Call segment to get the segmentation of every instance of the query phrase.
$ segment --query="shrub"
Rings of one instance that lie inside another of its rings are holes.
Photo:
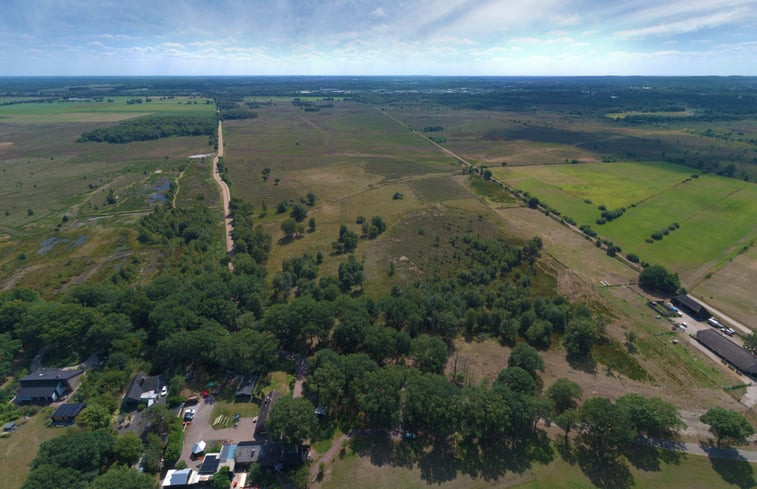
[[[651,238],[658,241],[663,239],[663,237],[662,233],[658,232],[655,232],[651,234]]]
[[[630,253],[626,255],[626,257],[629,261],[633,263],[637,263],[639,262],[639,258],[636,254],[632,253]]]

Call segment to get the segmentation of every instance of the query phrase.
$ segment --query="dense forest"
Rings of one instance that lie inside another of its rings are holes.
[[[185,116],[150,116],[122,121],[111,127],[96,129],[82,134],[77,142],[105,142],[119,144],[140,141],[152,140],[175,136],[212,136],[216,129],[216,120],[214,116]]]

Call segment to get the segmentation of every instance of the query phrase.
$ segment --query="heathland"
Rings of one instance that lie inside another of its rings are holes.
[[[219,441],[233,434],[233,413],[249,428],[261,398],[274,390],[288,394],[271,409],[271,438],[293,445],[309,438],[313,463],[278,474],[262,467],[249,474],[256,483],[292,482],[296,487],[427,487],[753,487],[753,465],[744,459],[722,460],[641,447],[633,443],[637,435],[710,443],[714,437],[700,416],[717,405],[743,414],[750,425],[754,398],[742,377],[707,355],[645,304],[652,297],[635,285],[640,265],[612,256],[576,228],[586,225],[627,254],[678,272],[684,284],[737,318],[750,318],[755,267],[756,164],[757,125],[743,102],[756,98],[749,82],[690,79],[642,80],[652,88],[638,91],[639,80],[609,79],[446,79],[174,78],[109,80],[10,80],[0,84],[0,342],[2,421],[29,421],[0,443],[6,460],[31,461],[44,441],[25,488],[39,487],[51,467],[84,486],[126,476],[117,466],[138,463],[147,474],[197,460],[179,460],[183,443],[220,427]],[[90,405],[76,427],[50,443],[49,410],[12,404],[20,378],[36,365],[71,366],[93,355],[99,356],[72,399]],[[212,415],[203,412],[184,433],[163,408],[121,405],[122,395],[137,371],[165,376],[168,406],[178,407],[189,395],[215,389],[219,401]],[[210,176],[217,135],[179,136],[153,129],[176,118],[220,118],[224,149],[217,171],[230,187],[235,252],[226,255],[219,190]],[[83,133],[137,128],[160,138],[122,143],[78,142]],[[233,402],[242,376],[261,378],[248,405]],[[54,455],[70,439],[95,451],[74,451],[80,467]],[[0,471],[14,471],[11,487],[20,487],[28,470],[4,464]],[[745,427],[722,441],[754,444]],[[133,428],[144,432],[141,439],[124,434]]]

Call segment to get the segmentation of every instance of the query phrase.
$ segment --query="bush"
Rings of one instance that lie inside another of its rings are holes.
[[[399,192],[395,192],[393,195],[393,200],[400,200],[404,198],[404,196],[403,194]]]
[[[670,294],[674,294],[680,287],[680,282],[677,274],[669,271],[660,265],[650,265],[643,270],[639,277],[639,285],[643,288],[654,291]]]
[[[652,239],[657,240],[659,240],[658,241],[663,239],[663,237],[662,233],[659,232],[655,232],[650,235]]]
[[[639,262],[639,258],[636,254],[632,253],[630,253],[626,255],[627,260],[633,263],[637,263]]]

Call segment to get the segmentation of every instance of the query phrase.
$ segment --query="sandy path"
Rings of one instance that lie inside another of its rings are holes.
[[[233,229],[229,208],[230,200],[230,191],[228,185],[222,179],[218,170],[218,160],[224,156],[224,147],[223,142],[222,121],[218,122],[218,151],[213,160],[213,167],[212,174],[213,178],[219,186],[221,191],[223,205],[225,232],[225,237],[227,253],[232,254],[234,247],[231,233]],[[229,268],[233,270],[233,264],[229,261]]]

